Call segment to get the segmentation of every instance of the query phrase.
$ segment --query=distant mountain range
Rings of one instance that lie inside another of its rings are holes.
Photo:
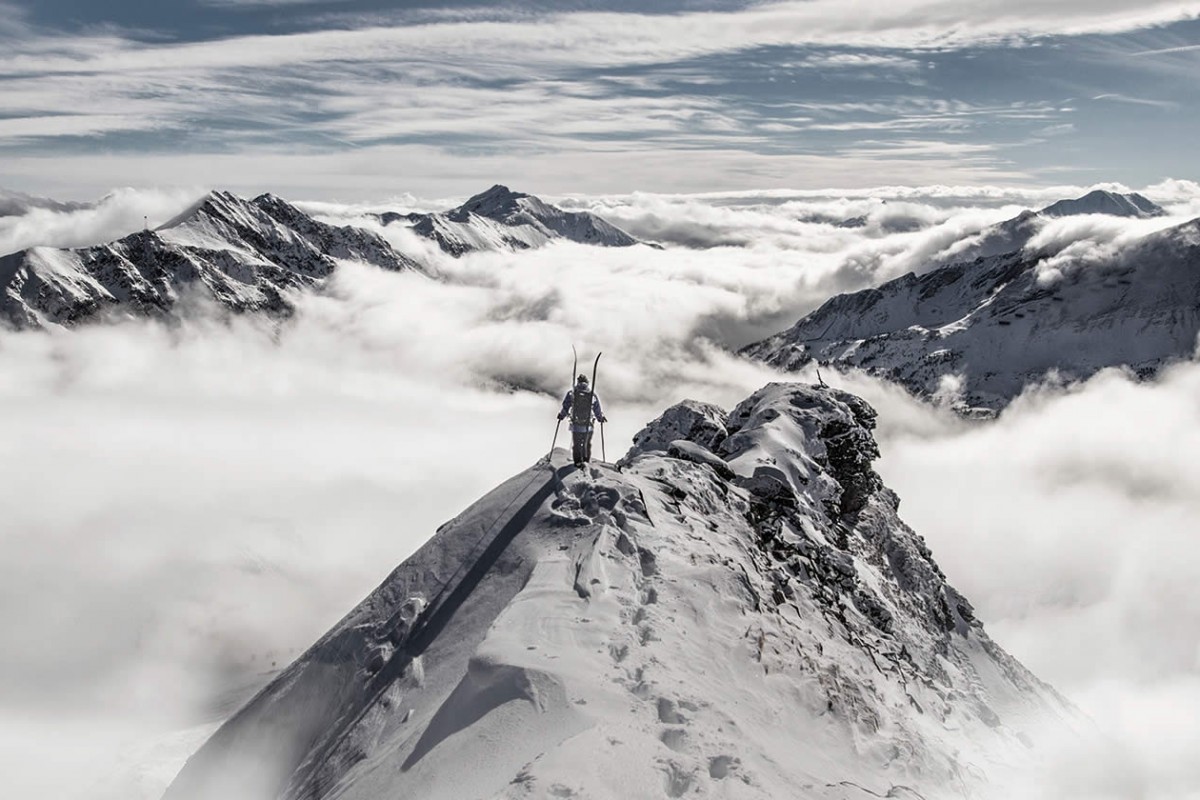
[[[33,209],[46,209],[56,211],[72,211],[87,207],[86,203],[70,202],[63,202],[47,198],[33,196],[0,188],[0,217],[22,215]]]
[[[346,259],[393,271],[425,269],[416,259],[398,251],[378,233],[352,226],[337,226],[320,222],[284,200],[268,193],[249,201],[218,190],[158,229],[138,232],[111,243],[76,249],[34,247],[0,258],[0,320],[19,328],[54,324],[67,325],[112,314],[145,316],[166,314],[189,293],[212,298],[229,310],[286,314],[293,308],[290,293],[317,287]],[[483,250],[524,249],[559,240],[611,246],[636,245],[636,240],[590,213],[563,211],[534,197],[497,186],[442,214],[380,215],[385,225],[403,221],[453,255]],[[35,199],[12,197],[26,207]]]
[[[495,185],[487,191],[472,197],[462,205],[450,211],[426,214],[386,212],[376,216],[384,225],[409,224],[415,233],[435,241],[446,252],[455,256],[485,250],[520,250],[538,247],[555,240],[566,240],[599,246],[622,247],[638,244],[638,240],[592,213],[566,211],[549,204],[534,196],[514,191],[502,185]]]
[[[187,292],[202,288],[219,303],[232,310],[286,313],[292,308],[286,296],[289,291],[312,287],[333,272],[339,259],[353,259],[391,270],[420,269],[414,261],[394,251],[380,235],[353,227],[337,227],[317,222],[286,202],[269,194],[247,201],[226,192],[214,192],[157,230],[134,233],[110,244],[77,249],[33,248],[0,258],[0,316],[18,327],[35,327],[46,323],[69,324],[107,313],[153,315],[169,311]]]
[[[998,411],[1032,383],[1048,378],[1064,381],[1086,378],[1104,367],[1126,365],[1142,377],[1154,376],[1164,365],[1193,356],[1200,327],[1200,219],[1146,236],[1123,253],[1084,265],[1067,260],[1055,268],[1045,262],[1055,253],[1026,250],[1042,219],[1091,212],[1133,217],[1162,216],[1163,210],[1142,196],[1095,192],[1080,198],[1056,203],[1039,212],[1026,212],[983,233],[972,260],[945,265],[922,275],[908,274],[872,289],[836,296],[785,331],[744,349],[744,353],[783,369],[796,370],[810,363],[860,369],[898,382],[920,396],[945,398],[963,410]]]

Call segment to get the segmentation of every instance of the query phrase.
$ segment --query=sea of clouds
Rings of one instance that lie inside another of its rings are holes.
[[[320,635],[446,520],[503,479],[546,454],[575,344],[586,358],[603,349],[598,389],[608,408],[608,460],[624,452],[634,432],[672,403],[689,397],[729,407],[766,382],[789,377],[736,357],[736,348],[786,327],[834,293],[862,288],[945,261],[986,226],[1085,189],[889,188],[872,191],[554,198],[567,207],[590,209],[660,247],[610,249],[559,243],[536,251],[449,258],[397,227],[375,228],[428,265],[431,277],[344,264],[323,293],[299,297],[297,314],[284,323],[251,318],[222,321],[199,310],[175,326],[139,321],[61,331],[0,333],[0,505],[0,639],[0,786],[6,796],[156,798],[192,749],[240,702]],[[880,411],[881,474],[902,497],[901,515],[926,538],[950,580],[972,600],[996,639],[1090,714],[1114,742],[1101,772],[1095,758],[1052,767],[1039,786],[1049,797],[1200,797],[1200,719],[1200,544],[1194,535],[1200,512],[1200,367],[1189,362],[1144,385],[1113,369],[1069,390],[1033,389],[994,422],[971,422],[862,376],[824,376],[866,397]],[[170,219],[197,199],[194,190],[119,191],[76,209],[29,203],[0,216],[0,253],[35,245],[76,246],[100,242]],[[1200,185],[1171,180],[1142,190],[1170,213],[1157,221],[1054,221],[1039,236],[1080,254],[1117,252],[1146,233],[1200,216]],[[372,226],[367,211],[445,207],[402,197],[383,205],[302,204],[325,220]]]

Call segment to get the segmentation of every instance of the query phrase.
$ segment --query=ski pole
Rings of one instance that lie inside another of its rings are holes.
[[[604,432],[604,423],[600,422],[600,427],[602,450],[602,461],[607,462],[605,445]]]
[[[548,462],[552,458],[553,450],[555,449],[557,438],[561,424],[562,420],[560,418],[557,422],[551,449],[547,457]]]

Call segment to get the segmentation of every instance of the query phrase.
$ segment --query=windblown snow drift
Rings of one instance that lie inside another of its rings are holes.
[[[218,731],[189,761],[165,796],[169,800],[589,797],[857,798],[961,796],[1030,762],[1047,718],[1069,724],[1075,712],[988,637],[967,601],[947,583],[922,539],[897,518],[898,500],[872,469],[874,410],[841,390],[771,383],[727,413],[692,401],[673,407],[642,431],[619,468],[597,464],[578,472],[560,452],[515,476],[439,529],[428,543]]]

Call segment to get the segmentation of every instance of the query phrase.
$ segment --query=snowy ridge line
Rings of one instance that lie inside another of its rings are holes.
[[[697,796],[773,800],[863,800],[868,797],[957,798],[983,787],[997,770],[1029,768],[1048,722],[1070,726],[1071,708],[988,637],[967,600],[948,583],[925,544],[896,514],[899,500],[875,473],[874,410],[853,395],[823,387],[770,383],[731,411],[689,401],[669,409],[639,434],[619,469],[568,466],[560,449],[506,481],[449,522],[200,749],[168,789],[168,800],[377,800],[383,798],[534,800],[551,796],[608,799]]]
[[[741,349],[742,354],[784,370],[800,370],[811,364],[857,370],[898,383],[919,397],[945,404],[968,416],[993,416],[1032,385],[1062,385],[1083,380],[1108,367],[1124,367],[1141,379],[1153,379],[1169,365],[1194,358],[1200,326],[1200,218],[1142,235],[1122,249],[1078,257],[1070,247],[1060,250],[1026,247],[1032,233],[1024,231],[1023,238],[1004,238],[1006,250],[942,266],[922,274],[910,273],[873,288],[835,296],[783,332]]]
[[[391,658],[373,677],[366,692],[368,700],[358,714],[340,720],[336,730],[327,739],[325,744],[303,765],[294,774],[291,785],[284,793],[284,797],[290,796],[312,780],[319,786],[319,776],[312,774],[320,769],[326,755],[335,751],[345,737],[373,708],[374,700],[383,694],[390,685],[406,671],[445,627],[485,573],[494,565],[498,557],[525,526],[554,489],[555,480],[572,468],[563,467],[551,474],[512,516],[507,513],[517,501],[525,498],[529,488],[540,477],[537,473],[518,491],[488,527],[463,560],[458,570],[444,582],[441,589],[425,608]],[[389,626],[398,625],[403,606],[388,622]],[[492,541],[477,557],[473,554],[490,536]],[[507,519],[504,526],[493,535],[491,530],[502,520]],[[441,599],[452,584],[454,588],[445,600]],[[466,573],[455,585],[455,579],[469,566]],[[343,657],[350,655],[341,651]]]
[[[441,607],[423,615],[420,606],[410,619],[401,619],[409,599],[443,595],[448,581],[439,581],[432,587],[425,586],[444,565],[461,566],[469,561],[457,546],[463,522],[470,524],[477,509],[487,510],[494,497],[501,496],[508,509],[525,495],[541,471],[530,467],[533,474],[513,495],[509,488],[523,473],[506,481],[438,530],[430,541],[409,559],[423,562],[419,575],[399,566],[380,590],[399,589],[399,594],[377,599],[395,609],[385,619],[364,623],[359,609],[353,609],[276,677],[276,683],[286,685],[306,698],[299,709],[278,710],[272,696],[275,683],[263,688],[222,726],[190,759],[163,798],[186,797],[245,799],[311,797],[312,786],[322,783],[323,752],[336,757],[340,740],[381,701],[379,682],[370,680],[375,671],[390,670],[403,673],[419,667],[421,654],[436,637],[422,637],[419,651],[410,653],[404,646],[415,647],[411,640],[417,625],[428,633],[447,624],[472,591],[455,591]],[[222,769],[223,775],[192,780],[187,774],[194,762],[206,760],[212,751],[242,753]],[[490,559],[500,558],[520,525],[506,526],[493,544],[484,554]],[[364,644],[389,640],[397,645],[377,667],[370,662],[377,649],[364,649]],[[535,493],[538,503],[526,502],[517,513],[522,517],[542,504],[554,483],[548,479]],[[485,530],[490,530],[505,514],[490,514]],[[362,688],[353,688],[355,673],[365,678]],[[311,675],[310,665],[320,665],[325,674]],[[309,775],[307,787],[296,779],[301,772]],[[436,546],[449,535],[453,541],[445,549]],[[472,539],[472,551],[486,538]]]
[[[431,601],[406,640],[405,647],[420,656],[461,605],[466,596],[486,571],[494,564],[497,557],[533,517],[539,507],[554,490],[556,481],[561,482],[562,476],[571,471],[571,467],[565,466],[556,470],[551,467],[551,475],[507,521],[501,529],[493,535],[490,530],[508,515],[509,509],[523,497],[538,476],[534,475],[499,514],[472,549],[457,571],[447,580],[442,589]],[[470,568],[445,600],[440,600],[455,579],[469,564]],[[476,558],[473,553],[491,536],[491,544]]]
[[[416,234],[433,241],[445,252],[456,258],[468,253],[483,251],[516,251],[536,248],[558,240],[605,247],[627,247],[639,244],[637,239],[591,212],[565,210],[526,193],[514,191],[503,185],[495,185],[486,191],[472,197],[455,209],[430,214],[389,212],[373,215],[384,225],[403,224]]]
[[[0,264],[0,323],[19,329],[63,325],[123,316],[170,317],[197,297],[212,301],[231,312],[258,312],[285,317],[294,310],[293,293],[320,289],[343,261],[355,261],[393,272],[425,272],[419,263],[394,249],[381,235],[367,229],[322,223],[269,193],[249,201],[220,190],[206,195],[185,212],[154,230],[142,230],[107,244],[74,249],[33,247],[5,257]]]

